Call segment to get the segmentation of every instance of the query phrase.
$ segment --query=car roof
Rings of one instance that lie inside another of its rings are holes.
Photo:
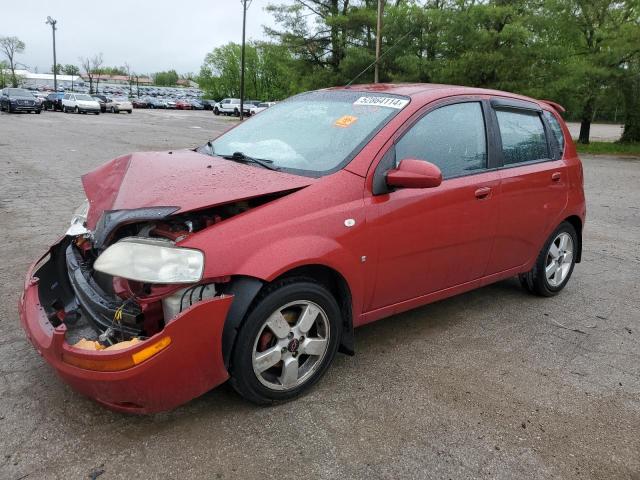
[[[378,84],[361,84],[328,88],[327,91],[337,90],[360,91],[370,93],[383,93],[401,95],[417,99],[434,99],[457,95],[485,95],[504,96],[538,103],[538,100],[518,94],[496,90],[463,86],[440,84],[416,83],[399,83],[395,84],[387,83],[382,83]]]

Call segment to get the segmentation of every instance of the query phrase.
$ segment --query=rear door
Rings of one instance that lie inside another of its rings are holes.
[[[491,102],[491,121],[494,129],[499,132],[501,193],[498,201],[499,219],[494,249],[486,274],[495,273],[522,266],[536,257],[544,241],[550,233],[562,220],[561,215],[567,203],[568,195],[567,167],[561,157],[561,150],[540,107],[535,103],[503,98],[494,98]]]

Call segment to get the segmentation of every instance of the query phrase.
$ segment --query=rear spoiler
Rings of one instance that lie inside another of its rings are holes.
[[[546,103],[559,113],[561,114],[566,112],[566,109],[561,105],[555,102],[548,100],[540,100],[540,102]]]

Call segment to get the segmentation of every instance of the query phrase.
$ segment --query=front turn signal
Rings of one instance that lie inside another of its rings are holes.
[[[166,336],[131,354],[115,358],[107,358],[110,356],[106,352],[98,351],[90,358],[76,355],[70,352],[63,352],[62,358],[65,363],[80,368],[88,370],[108,372],[119,371],[125,370],[141,363],[156,355],[170,345],[172,339],[168,336]]]

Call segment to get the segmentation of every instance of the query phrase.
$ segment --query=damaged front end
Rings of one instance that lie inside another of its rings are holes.
[[[224,382],[228,377],[222,356],[222,333],[233,295],[224,293],[230,277],[202,278],[204,256],[200,251],[188,258],[178,258],[189,264],[183,268],[166,256],[180,250],[180,241],[195,233],[267,201],[263,198],[171,216],[175,208],[146,209],[104,213],[94,231],[87,230],[81,215],[75,215],[69,231],[29,272],[20,304],[21,319],[28,336],[36,348],[69,384],[81,392],[116,410],[146,413],[172,408]],[[120,251],[131,247],[135,249],[126,253]],[[194,260],[199,254],[200,262]]]

